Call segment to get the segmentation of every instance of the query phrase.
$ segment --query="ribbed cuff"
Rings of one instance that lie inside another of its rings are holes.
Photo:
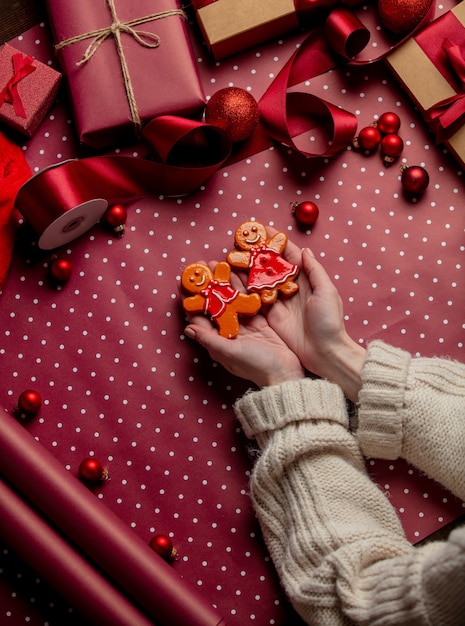
[[[365,363],[361,374],[362,382],[362,388],[359,394],[359,403],[357,436],[362,453],[368,457],[380,458],[393,460],[401,456],[403,436],[403,414],[411,356],[409,353],[379,341],[374,341],[368,345]]]
[[[301,380],[282,383],[274,386],[266,387],[259,391],[250,391],[237,401],[234,408],[237,416],[247,437],[256,438],[268,431],[280,429],[293,422],[315,420],[327,420],[336,421],[348,427],[347,407],[343,393],[339,387],[327,381],[307,378]]]

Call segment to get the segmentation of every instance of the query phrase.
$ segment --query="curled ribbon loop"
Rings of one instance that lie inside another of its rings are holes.
[[[336,53],[350,59],[360,52],[369,40],[369,31],[348,9],[338,9],[331,12],[326,25],[327,37],[322,37],[318,29],[312,32],[287,62],[259,102],[262,123],[267,131],[272,137],[309,157],[330,156],[345,148],[352,140],[357,128],[357,120],[354,114],[338,107],[314,95],[300,92],[288,92],[288,88],[292,86],[333,69],[337,64]],[[302,135],[315,128],[319,131],[326,130],[327,137],[322,148],[309,150],[301,140],[293,139],[298,135]]]
[[[125,22],[120,21],[117,15],[114,0],[106,0],[111,13],[112,22],[109,26],[77,35],[60,42],[55,46],[55,50],[60,50],[70,45],[90,39],[91,41],[84,53],[83,58],[76,64],[79,66],[88,62],[106,40],[110,37],[114,38],[119,58],[132,121],[138,136],[142,125],[138,110],[130,75],[121,39],[121,33],[123,32],[133,37],[137,43],[145,47],[154,48],[159,47],[160,39],[158,35],[145,31],[137,31],[132,27],[145,23],[174,16],[186,17],[185,12],[181,10],[169,10],[148,15]]]
[[[18,90],[18,83],[37,69],[32,64],[34,60],[33,57],[28,55],[23,57],[21,53],[13,54],[12,60],[13,62],[13,75],[7,83],[0,93],[0,108],[6,102],[13,104],[15,114],[19,117],[25,118],[27,117],[25,109]]]

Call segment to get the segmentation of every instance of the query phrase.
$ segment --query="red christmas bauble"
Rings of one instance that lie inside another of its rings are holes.
[[[68,281],[72,274],[73,269],[73,265],[71,261],[67,259],[63,258],[55,258],[51,263],[49,267],[50,277],[55,281],[61,283]]]
[[[161,534],[157,534],[152,537],[149,543],[150,547],[158,554],[163,558],[167,560],[171,560],[176,557],[177,552],[173,545],[171,539],[165,535]]]
[[[101,463],[96,458],[90,457],[85,459],[80,463],[78,471],[79,478],[84,481],[93,483],[101,481],[106,479],[108,475],[107,471],[103,467]]]
[[[318,206],[314,203],[310,201],[304,201],[302,202],[295,202],[291,203],[291,210],[298,222],[302,225],[306,226],[310,226],[314,224],[317,220],[319,216],[319,211]]]
[[[16,411],[20,413],[25,416],[31,416],[37,414],[41,407],[42,403],[42,398],[40,393],[32,389],[27,389],[20,394],[16,407],[15,406]]]
[[[429,184],[429,174],[422,166],[402,166],[401,169],[402,173],[401,178],[401,185],[406,193],[412,195],[420,195],[426,190]]]
[[[387,112],[382,114],[379,118],[377,122],[377,127],[379,131],[383,134],[398,133],[401,123],[400,117],[395,113],[391,112]]]
[[[250,137],[258,125],[259,119],[259,110],[258,105],[254,97],[244,89],[236,87],[229,87],[220,90],[213,95],[207,103],[205,110],[205,118],[206,122],[223,128],[228,135],[232,142],[237,142],[242,141]]]
[[[383,161],[387,164],[391,164],[402,153],[404,145],[402,138],[398,134],[392,133],[384,136],[381,142],[381,152],[383,156]]]
[[[123,234],[125,229],[125,225],[127,220],[127,209],[122,205],[118,204],[110,207],[106,210],[102,218],[103,222],[115,232],[115,234]]]
[[[381,22],[386,28],[396,34],[401,35],[407,34],[415,28],[427,14],[431,4],[431,0],[378,0],[378,11]]]
[[[353,143],[355,148],[360,148],[369,152],[375,150],[379,145],[381,141],[381,134],[376,126],[373,125],[362,128],[359,132],[358,136],[355,138]]]

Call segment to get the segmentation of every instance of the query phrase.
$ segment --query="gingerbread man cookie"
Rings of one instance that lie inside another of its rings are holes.
[[[184,309],[188,312],[202,312],[210,317],[217,325],[221,336],[228,338],[235,338],[239,331],[238,315],[255,315],[261,307],[261,300],[258,294],[250,294],[242,293],[231,286],[230,282],[231,268],[226,262],[219,262],[213,272],[204,263],[194,263],[187,266],[182,273],[181,280],[182,287],[189,293],[194,294],[185,298],[183,302]]]
[[[298,284],[294,281],[299,272],[299,267],[283,258],[282,254],[287,244],[288,238],[284,233],[278,232],[269,239],[265,226],[257,221],[250,221],[242,224],[236,229],[235,238],[236,250],[229,252],[227,259],[229,264],[237,268],[244,268],[248,269],[247,291],[259,293],[264,304],[271,304],[275,302],[279,291],[284,295],[290,296],[297,292],[299,288]]]

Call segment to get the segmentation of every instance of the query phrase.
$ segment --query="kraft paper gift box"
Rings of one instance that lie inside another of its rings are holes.
[[[311,16],[337,5],[337,0],[192,0],[198,24],[211,55],[218,60],[239,52],[271,39],[294,31]]]
[[[47,0],[47,8],[54,40],[62,70],[67,82],[74,119],[80,142],[97,149],[131,141],[144,123],[157,116],[168,114],[199,118],[206,104],[192,48],[185,15],[178,0],[158,0],[155,4],[149,0],[84,0],[74,3],[67,0]]]
[[[386,58],[387,65],[409,95],[435,136],[437,144],[443,143],[463,168],[465,165],[465,2],[461,2],[450,11],[446,12],[400,46]],[[449,128],[444,128],[447,123]]]
[[[59,89],[61,78],[61,74],[52,68],[38,61],[32,56],[26,54],[5,43],[0,50],[0,122],[4,123],[27,137],[32,137],[52,105]]]

